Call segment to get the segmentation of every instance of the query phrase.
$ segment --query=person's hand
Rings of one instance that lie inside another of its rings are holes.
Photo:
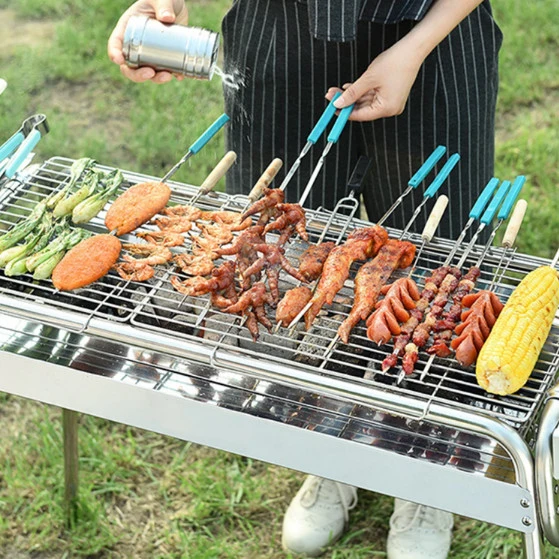
[[[119,65],[122,75],[135,82],[142,82],[150,80],[156,83],[164,83],[169,81],[174,77],[171,72],[164,71],[158,72],[148,67],[133,69],[126,65],[122,51],[125,28],[130,17],[134,15],[142,15],[155,18],[164,23],[176,23],[187,25],[188,21],[188,12],[184,0],[138,0],[127,9],[120,18],[108,41],[108,54],[111,61]],[[177,76],[179,80],[183,76]]]
[[[334,104],[339,109],[344,108],[355,102],[355,106],[350,116],[350,120],[359,121],[369,121],[401,114],[405,107],[412,86],[416,78],[423,59],[407,51],[404,44],[398,42],[375,58],[364,73],[353,84],[345,84],[342,89],[333,87],[328,90],[326,97],[330,101],[337,91],[343,92]]]

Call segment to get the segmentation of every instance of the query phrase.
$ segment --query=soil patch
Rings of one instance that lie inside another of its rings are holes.
[[[0,37],[2,37],[2,57],[6,57],[12,54],[19,47],[25,46],[32,47],[43,47],[54,38],[56,22],[47,20],[23,20],[18,17],[15,10],[9,9],[0,9]]]

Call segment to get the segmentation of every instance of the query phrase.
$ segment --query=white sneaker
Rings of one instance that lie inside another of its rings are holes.
[[[452,514],[436,509],[401,500],[395,498],[395,508],[390,520],[390,529],[387,542],[387,559],[446,559],[448,555],[452,538],[453,518]]]
[[[355,487],[314,476],[308,476],[300,489],[291,502],[286,512],[283,523],[282,545],[284,549],[299,554],[315,557],[324,552],[324,548],[338,539],[343,533],[347,523],[350,510],[357,505],[357,491]]]

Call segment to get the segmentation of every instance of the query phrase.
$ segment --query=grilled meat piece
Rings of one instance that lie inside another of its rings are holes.
[[[473,266],[460,281],[452,296],[452,304],[448,311],[444,313],[442,319],[437,322],[433,327],[434,335],[433,345],[426,351],[431,354],[435,354],[440,357],[447,357],[451,355],[452,351],[448,345],[453,335],[453,331],[460,319],[463,298],[473,290],[475,284],[481,273],[480,268]]]
[[[318,245],[312,245],[300,256],[299,263],[299,272],[309,281],[313,281],[321,275],[324,264],[331,251],[335,246],[335,242],[324,242]]]
[[[184,217],[192,222],[202,218],[203,211],[193,206],[187,205],[177,205],[165,208],[159,212],[165,216],[172,217]]]
[[[193,222],[189,218],[185,216],[175,215],[177,216],[162,216],[155,219],[150,222],[154,224],[162,231],[167,232],[178,233],[182,233],[187,232],[191,230],[193,226]]]
[[[294,227],[296,231],[303,240],[308,241],[308,235],[306,231],[306,218],[304,209],[298,204],[290,204],[283,203],[275,205],[280,214],[276,220],[269,223],[265,226],[264,233],[271,231],[283,230],[289,227]]]
[[[173,256],[169,248],[159,245],[158,244],[124,244],[123,248],[133,255],[140,255],[144,258],[136,258],[125,254],[123,257],[124,262],[117,263],[113,268],[117,271],[122,278],[129,281],[146,281],[155,275],[154,265],[167,263]]]
[[[345,243],[332,249],[324,264],[322,275],[312,299],[312,304],[305,314],[305,320],[306,328],[309,329],[324,304],[331,304],[335,296],[342,287],[349,275],[351,265],[354,261],[365,260],[375,255],[383,244],[387,242],[389,236],[384,228],[376,226],[358,229],[349,235]]]
[[[306,286],[301,286],[288,290],[277,306],[276,313],[276,322],[281,322],[282,326],[287,327],[297,316],[303,309],[310,300],[312,296],[311,290]]]
[[[247,217],[243,220],[241,214],[236,212],[222,210],[224,211],[203,211],[200,219],[214,222],[218,224],[227,226],[230,231],[240,231],[252,226],[252,220]]]
[[[108,273],[118,259],[121,251],[121,242],[113,235],[106,234],[104,235],[96,235],[81,242],[69,251],[53,270],[52,277],[53,283],[57,290],[65,291],[77,289],[88,285],[98,280]]]
[[[458,362],[465,366],[471,366],[476,360],[479,352],[490,332],[496,320],[504,306],[495,293],[484,290],[474,294],[470,294],[464,297],[462,302],[465,307],[469,307],[469,310],[462,312],[461,317],[462,322],[454,329],[457,336],[450,344],[451,348],[455,350]]]
[[[215,266],[212,258],[207,254],[196,255],[192,254],[183,253],[174,256],[173,261],[180,269],[184,274],[195,276],[205,276],[211,273]]]
[[[348,343],[351,330],[361,320],[366,320],[373,310],[382,287],[388,280],[395,269],[408,267],[413,261],[416,249],[415,245],[407,241],[401,241],[390,239],[380,248],[374,259],[361,266],[355,278],[354,287],[354,303],[349,314],[338,329],[338,334],[344,343]]]
[[[171,191],[166,184],[158,182],[146,182],[132,186],[115,200],[110,207],[105,218],[105,224],[109,231],[116,231],[117,235],[123,235],[132,231],[150,219],[162,210],[170,199]]]
[[[255,202],[242,214],[241,218],[242,220],[257,213],[261,213],[268,209],[273,208],[278,204],[283,203],[284,199],[284,192],[279,189],[275,189],[265,188],[263,191],[263,197]]]
[[[408,310],[415,308],[416,302],[420,296],[416,283],[410,278],[400,278],[389,286],[384,286],[381,292],[385,294],[385,298],[376,304],[376,309],[367,320],[367,334],[368,338],[380,345],[387,343],[392,337],[401,334],[401,329],[400,324],[406,322],[410,317]]]
[[[158,244],[164,246],[170,247],[177,246],[182,246],[184,243],[184,237],[180,233],[176,233],[167,231],[148,231],[144,232],[140,232],[136,233],[136,236],[143,239],[151,244]]]
[[[211,277],[207,279],[200,276],[191,277],[184,281],[175,276],[171,277],[171,283],[176,290],[186,295],[195,296],[200,296],[215,291],[221,291],[227,289],[230,285],[234,283],[236,266],[234,262],[227,261],[219,267],[212,270]]]

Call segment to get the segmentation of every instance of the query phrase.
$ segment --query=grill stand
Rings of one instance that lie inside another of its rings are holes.
[[[3,351],[0,355],[4,370],[18,373],[0,375],[0,390],[39,401],[186,440],[347,483],[514,529],[524,533],[527,559],[544,557],[534,479],[534,463],[527,445],[516,431],[503,423],[485,415],[466,413],[433,403],[429,411],[429,421],[492,438],[500,443],[512,459],[517,484],[506,483],[442,466],[430,464],[365,444],[359,444],[323,433],[287,425],[186,398],[184,394],[162,390],[164,381],[149,388],[119,381],[114,371],[88,372]],[[292,370],[294,382],[301,375],[300,383],[313,392],[344,401],[350,406],[360,403],[374,409],[386,410],[404,417],[416,414],[416,403],[375,390],[330,380],[321,385],[312,383],[301,371]],[[176,360],[188,374],[200,373],[199,368],[217,373],[219,369]],[[231,369],[238,374],[252,375],[249,360],[242,359]],[[259,382],[274,382],[274,370],[271,366],[270,374]],[[105,341],[98,338],[91,338],[102,345]],[[10,319],[2,315],[1,325]],[[153,361],[158,354],[153,353],[148,360]],[[251,432],[250,441],[243,435]]]

